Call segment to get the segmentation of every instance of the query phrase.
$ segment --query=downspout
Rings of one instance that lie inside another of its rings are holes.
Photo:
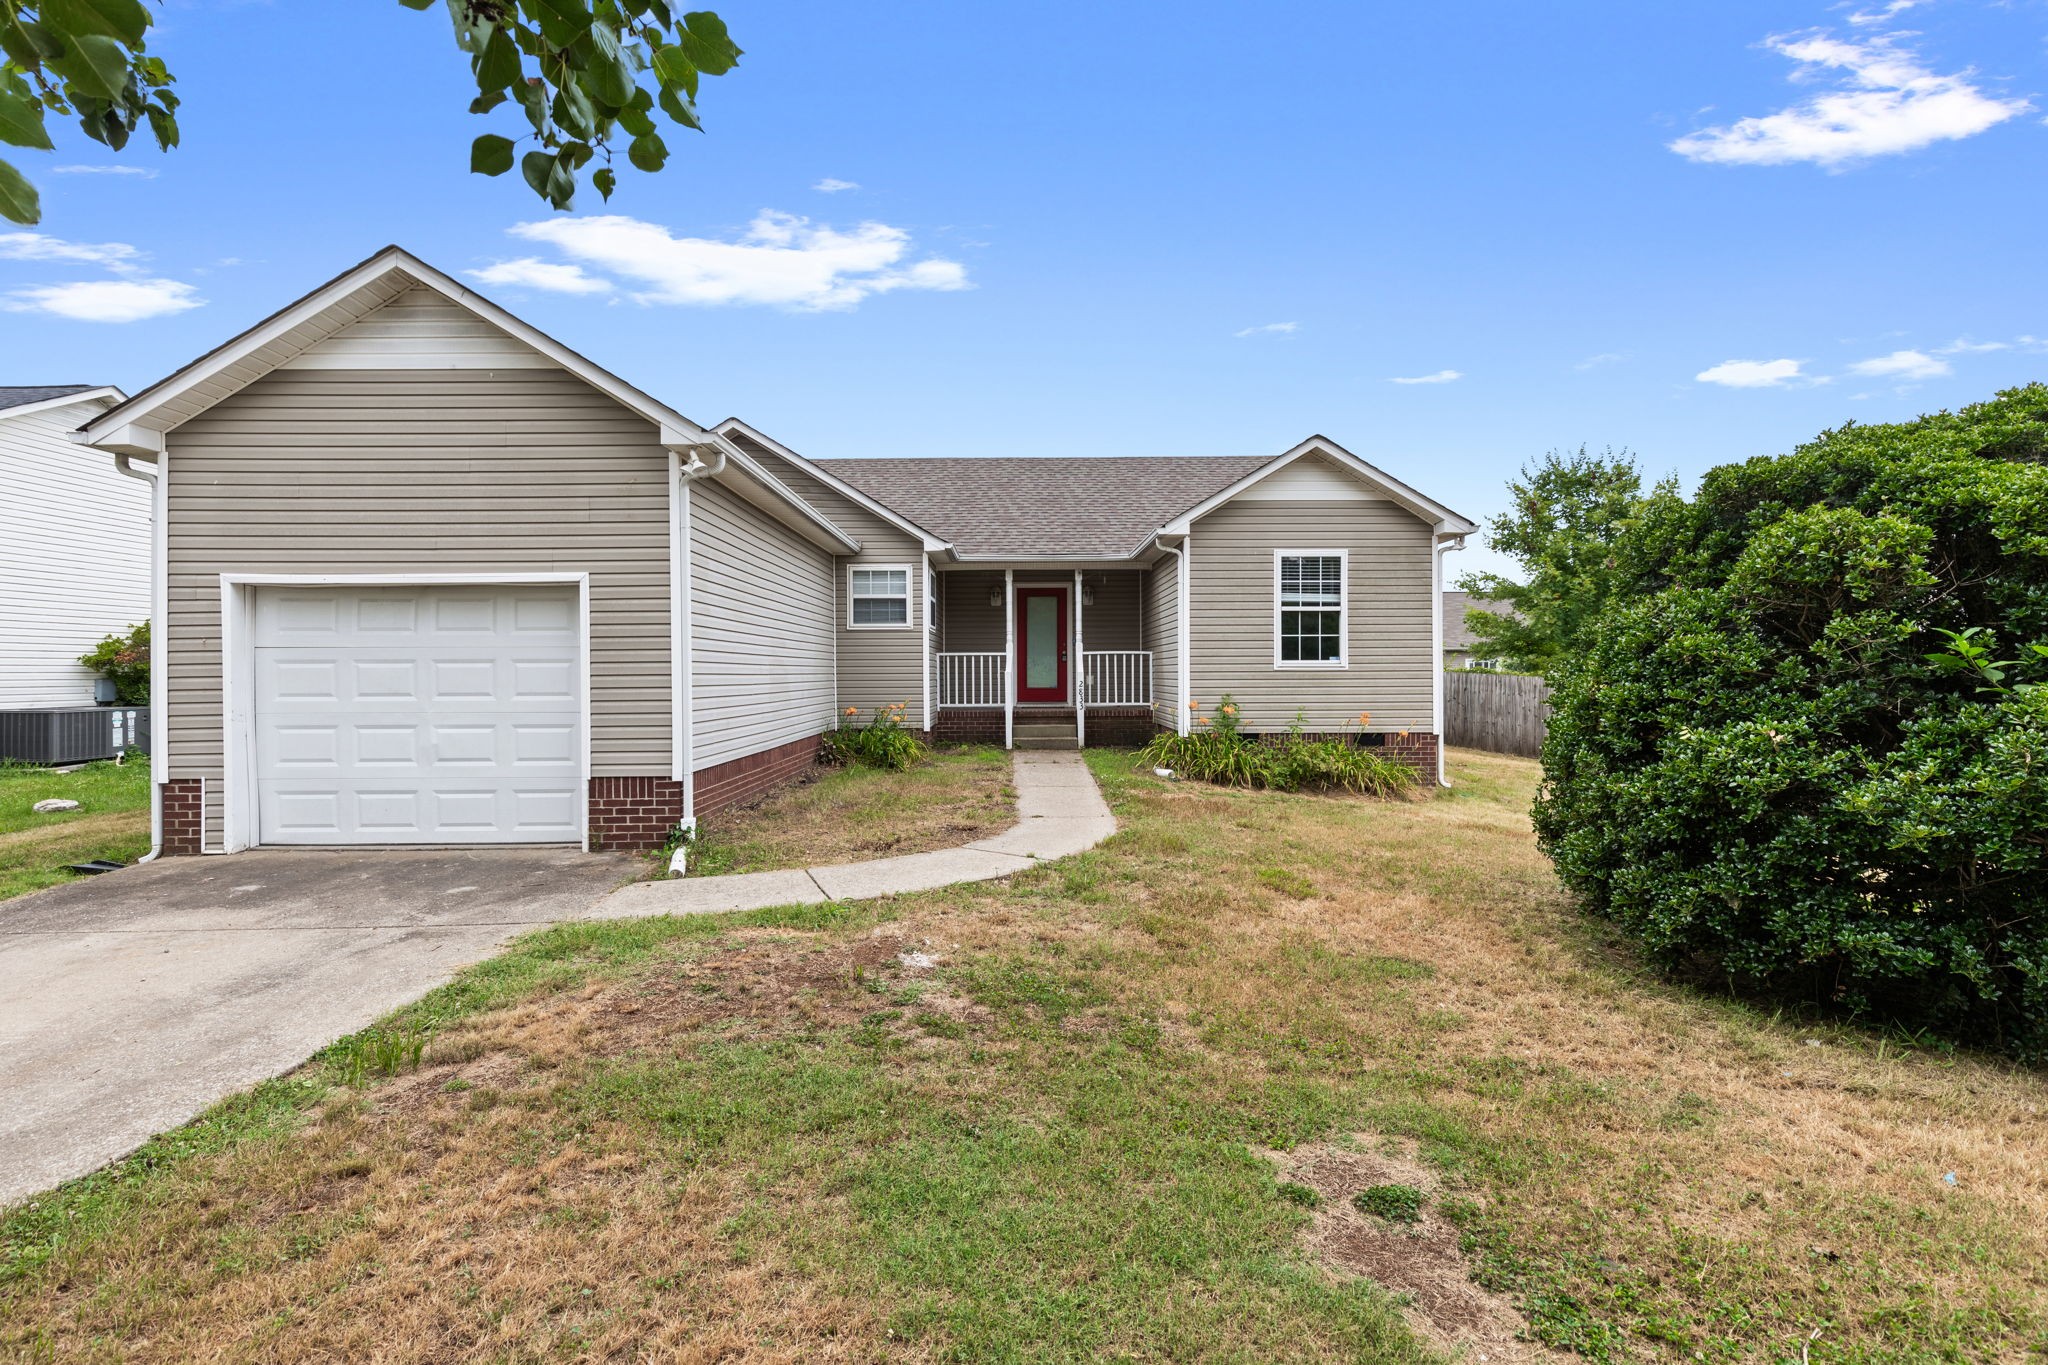
[[[1433,698],[1432,706],[1437,764],[1436,780],[1439,787],[1450,788],[1445,758],[1443,645],[1444,641],[1443,602],[1443,555],[1448,551],[1464,549],[1464,535],[1448,536],[1439,534],[1433,548],[1432,571],[1433,604],[1432,625]]]
[[[151,862],[160,856],[163,842],[163,788],[167,766],[166,745],[167,717],[164,708],[166,689],[164,673],[168,658],[163,646],[163,629],[166,612],[166,491],[160,464],[145,471],[136,467],[128,453],[114,454],[115,468],[122,474],[145,482],[151,486],[151,568],[150,621],[152,662],[149,684],[151,719],[150,782],[151,788],[151,848],[137,863]]]
[[[674,776],[682,787],[682,828],[694,832],[697,827],[694,797],[694,682],[692,628],[692,525],[690,484],[704,477],[715,477],[726,469],[729,458],[722,448],[712,446],[713,458],[708,464],[698,452],[705,447],[671,448],[672,489],[671,512],[671,643],[672,669]],[[683,449],[689,450],[690,463],[683,464]]]
[[[1183,537],[1182,546],[1167,546],[1160,535],[1155,535],[1152,544],[1159,551],[1176,555],[1175,615],[1176,635],[1176,657],[1175,661],[1176,699],[1174,709],[1174,727],[1177,734],[1186,735],[1190,728],[1187,691],[1188,681],[1187,616],[1188,582],[1184,549],[1187,537]],[[1159,661],[1154,660],[1152,665],[1156,676]],[[1154,573],[1158,572],[1155,562]]]

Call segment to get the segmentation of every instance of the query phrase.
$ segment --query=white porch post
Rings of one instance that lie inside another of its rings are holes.
[[[1073,631],[1073,663],[1072,678],[1076,712],[1077,745],[1084,748],[1086,741],[1085,726],[1086,682],[1083,623],[1083,573],[1077,569],[1074,574],[1073,597],[1074,626]]]
[[[1004,747],[1009,750],[1014,747],[1014,714],[1016,702],[1016,669],[1014,587],[1014,569],[1004,569],[1005,622],[1005,662],[1004,707],[1005,730]]]

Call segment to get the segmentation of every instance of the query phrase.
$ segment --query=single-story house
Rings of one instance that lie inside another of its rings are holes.
[[[164,853],[227,852],[255,845],[552,842],[639,848],[801,773],[843,714],[899,705],[913,730],[1015,745],[1138,740],[1233,695],[1248,730],[1342,731],[1370,711],[1364,735],[1439,777],[1441,557],[1474,525],[1321,436],[1270,457],[992,460],[809,460],[738,420],[703,427],[401,250],[389,248],[85,425],[77,437],[154,479],[158,839]]]
[[[1443,596],[1444,635],[1443,639],[1444,669],[1498,670],[1503,663],[1489,651],[1489,646],[1470,628],[1468,612],[1477,611],[1500,616],[1514,617],[1516,613],[1509,603],[1477,598],[1465,591],[1446,591]]]
[[[70,441],[69,433],[124,398],[111,386],[69,385],[0,386],[0,712],[92,707],[98,677],[77,660],[105,638],[146,620],[150,600],[149,491],[142,483],[122,477],[105,457]]]

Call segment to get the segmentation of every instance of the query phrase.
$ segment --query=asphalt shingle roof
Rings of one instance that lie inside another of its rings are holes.
[[[90,391],[105,386],[85,384],[71,385],[19,386],[0,386],[0,412],[16,407]]]
[[[817,460],[817,465],[953,545],[961,556],[1078,556],[1114,558],[1135,554],[1150,533],[1272,460],[1271,456],[1177,456],[1169,457],[882,458]]]
[[[1462,591],[1444,591],[1443,598],[1444,648],[1452,650],[1470,648],[1476,644],[1477,638],[1466,623],[1467,608],[1477,608],[1492,614],[1506,616],[1516,615],[1513,608],[1505,602],[1474,599],[1470,593]]]

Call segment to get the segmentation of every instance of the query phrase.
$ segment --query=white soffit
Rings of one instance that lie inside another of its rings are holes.
[[[415,286],[280,364],[279,369],[359,370],[557,368],[556,363],[477,314],[424,287]]]

